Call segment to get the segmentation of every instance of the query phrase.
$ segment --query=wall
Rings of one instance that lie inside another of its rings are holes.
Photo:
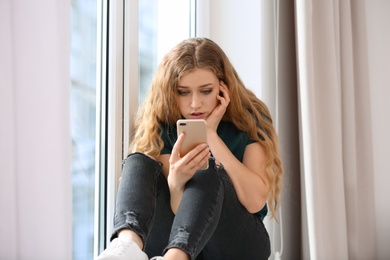
[[[261,94],[261,46],[262,42],[261,37],[261,30],[260,1],[255,0],[245,1],[238,1],[210,0],[210,23],[209,34],[211,39],[221,46],[228,56],[246,85],[257,93]]]
[[[390,1],[385,0],[365,1],[366,6],[367,38],[369,69],[369,73],[370,97],[367,97],[371,104],[373,144],[373,157],[375,176],[375,209],[376,221],[377,243],[377,255],[378,259],[389,259],[390,255],[390,248],[387,243],[390,241],[390,204],[388,201],[390,180],[389,169],[390,125],[390,47],[390,30],[387,28],[390,23]]]

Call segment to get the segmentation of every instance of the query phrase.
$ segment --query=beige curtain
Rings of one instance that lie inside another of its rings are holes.
[[[0,168],[0,259],[59,259],[63,260],[72,258],[72,207],[70,162],[71,158],[70,117],[70,73],[69,69],[70,49],[70,13],[71,1],[67,0],[48,1],[44,0],[28,1],[0,0]]]
[[[295,5],[299,103],[302,205],[302,238],[304,259],[376,259],[376,239],[374,207],[374,185],[369,93],[368,85],[368,59],[367,55],[364,1],[346,0],[296,0]]]

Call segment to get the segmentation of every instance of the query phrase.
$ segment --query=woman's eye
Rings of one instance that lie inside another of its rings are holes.
[[[202,94],[206,94],[206,95],[211,93],[212,91],[212,89],[206,89],[201,91]]]
[[[184,96],[188,95],[189,93],[189,91],[180,91],[179,89],[178,93],[179,95]]]

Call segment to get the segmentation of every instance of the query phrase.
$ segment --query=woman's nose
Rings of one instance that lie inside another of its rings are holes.
[[[195,94],[192,96],[191,103],[191,107],[194,108],[199,108],[201,105],[201,100],[199,96]]]

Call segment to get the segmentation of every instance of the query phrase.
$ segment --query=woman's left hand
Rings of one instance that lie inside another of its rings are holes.
[[[220,81],[220,94],[216,97],[220,102],[214,109],[212,112],[206,120],[208,129],[214,131],[216,131],[220,121],[225,113],[228,106],[230,102],[230,98],[228,89],[224,82]]]

